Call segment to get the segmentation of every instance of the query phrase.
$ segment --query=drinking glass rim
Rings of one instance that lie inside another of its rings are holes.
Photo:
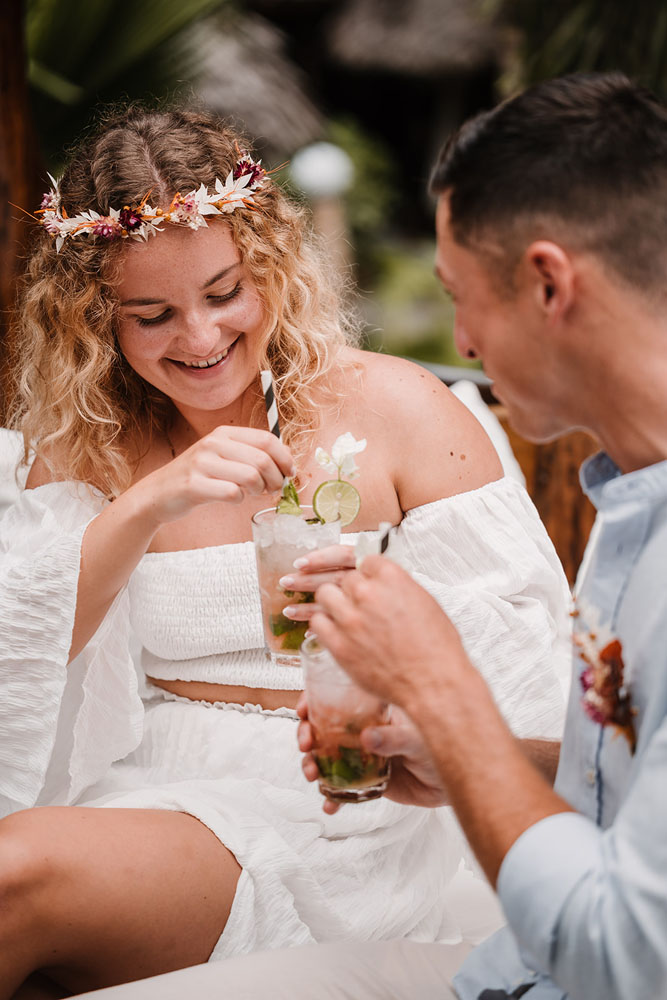
[[[256,519],[261,517],[263,515],[271,513],[277,516],[278,512],[277,512],[274,504],[274,506],[260,510],[251,516],[251,521],[256,524],[260,523]],[[306,511],[312,511],[313,509],[312,504],[301,504],[301,510]],[[326,523],[335,523],[333,522],[323,522]],[[291,514],[288,516],[296,516]],[[305,519],[301,518],[299,519],[303,520]]]
[[[268,514],[273,514],[277,517],[279,513],[274,506],[259,511],[251,516],[251,522],[258,525],[261,523],[258,519],[263,515]],[[340,514],[335,520],[314,522],[312,526],[318,528],[340,523]],[[312,504],[300,504],[300,508],[302,512],[314,512],[314,508]],[[307,520],[301,516],[299,520],[304,521]],[[291,514],[287,516],[297,516]]]
[[[333,656],[320,642],[316,635],[311,635],[306,637],[301,645],[300,650],[304,650],[307,655],[315,655],[321,652],[327,652],[333,659]]]
[[[321,662],[324,656],[324,666],[333,670],[334,676],[327,677],[326,684],[359,687],[358,683],[345,670],[335,658],[331,651],[321,644],[316,634],[305,638],[299,649],[303,664],[307,668],[307,660],[311,661],[314,666]],[[306,670],[306,683],[307,681],[307,669]]]

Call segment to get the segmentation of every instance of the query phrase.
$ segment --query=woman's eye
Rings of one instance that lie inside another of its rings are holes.
[[[166,310],[156,317],[136,317],[138,325],[146,327],[156,325],[161,323],[170,317],[170,310]]]
[[[235,297],[241,290],[241,284],[239,281],[230,292],[222,295],[209,295],[208,297],[209,301],[216,303],[229,301]]]

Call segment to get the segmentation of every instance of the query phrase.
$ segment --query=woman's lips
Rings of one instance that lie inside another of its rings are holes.
[[[225,356],[219,361],[213,365],[206,367],[201,367],[191,366],[177,360],[169,358],[165,359],[187,375],[200,380],[203,378],[210,377],[228,363],[234,352],[235,347],[238,342],[238,337],[229,347]]]

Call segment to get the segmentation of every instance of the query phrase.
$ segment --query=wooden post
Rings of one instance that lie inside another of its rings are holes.
[[[10,202],[32,211],[38,206],[42,160],[37,140],[33,129],[26,76],[22,0],[3,0],[0,4],[0,426],[2,426],[6,405],[8,326],[9,313],[14,302],[17,276],[21,265],[21,254],[30,229],[20,218],[21,214]]]
[[[581,490],[578,473],[581,462],[600,448],[594,439],[584,432],[573,432],[547,444],[535,444],[520,437],[508,423],[504,407],[494,405],[493,410],[508,435],[513,451],[526,478],[526,486],[560,558],[569,583],[573,585],[595,517],[595,509]]]

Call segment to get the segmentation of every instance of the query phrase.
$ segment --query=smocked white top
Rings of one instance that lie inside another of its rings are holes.
[[[98,493],[77,483],[52,483],[24,493],[0,522],[0,815],[37,802],[72,800],[141,742],[143,710],[131,648],[138,639],[143,670],[152,677],[268,688],[296,689],[302,686],[299,668],[274,666],[265,658],[253,545],[249,542],[144,556],[83,652],[67,667],[75,609],[81,545],[86,527],[108,502]],[[459,630],[470,656],[490,685],[500,708],[517,735],[560,736],[563,679],[568,674],[570,655],[569,593],[559,560],[527,493],[514,479],[505,478],[474,491],[409,510],[397,531],[402,561],[445,608]],[[343,541],[353,543],[355,535],[344,535]]]

